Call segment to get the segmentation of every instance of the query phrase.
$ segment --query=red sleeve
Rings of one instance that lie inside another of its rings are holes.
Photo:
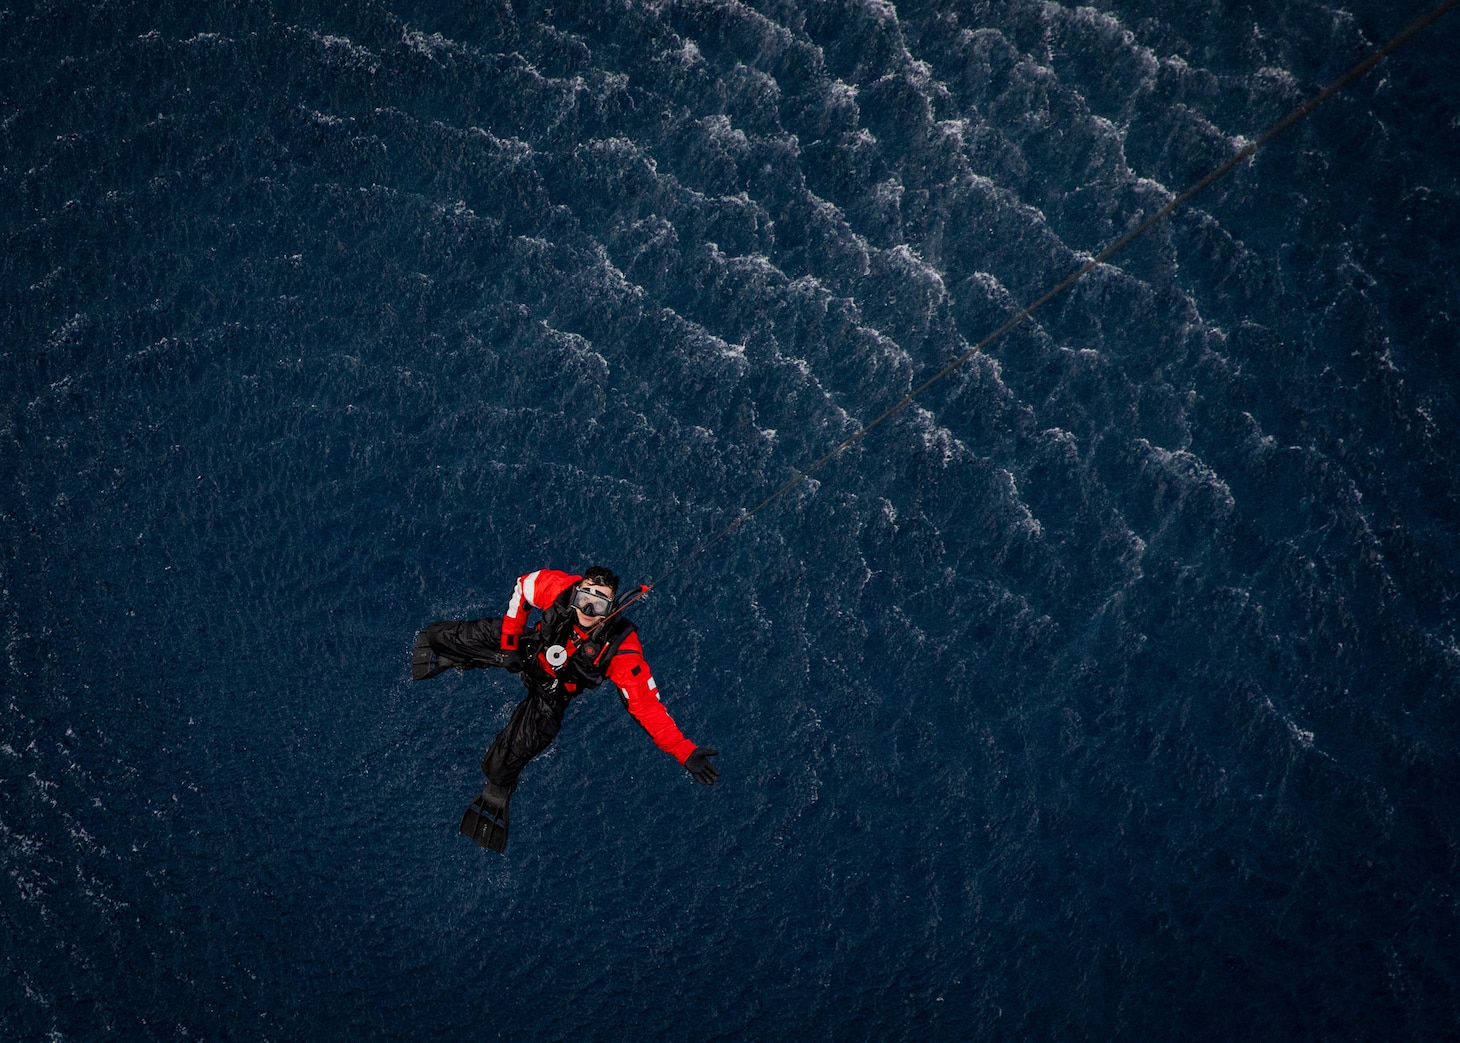
[[[578,582],[582,577],[550,569],[542,569],[520,577],[514,589],[508,608],[501,621],[501,650],[513,650],[518,648],[519,639],[532,609],[544,609],[551,605],[564,590]]]
[[[648,733],[659,749],[674,757],[682,766],[697,746],[683,735],[660,700],[657,685],[642,654],[642,650],[637,634],[630,634],[620,646],[607,671],[608,678],[617,685],[625,700],[628,710]]]

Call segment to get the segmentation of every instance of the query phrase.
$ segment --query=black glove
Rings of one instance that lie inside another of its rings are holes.
[[[687,771],[700,783],[704,785],[714,785],[720,774],[720,769],[707,758],[718,755],[718,751],[712,748],[697,747],[687,759],[684,765]]]
[[[521,672],[523,668],[523,660],[520,651],[515,650],[503,650],[501,653],[501,666],[508,671],[515,674]]]

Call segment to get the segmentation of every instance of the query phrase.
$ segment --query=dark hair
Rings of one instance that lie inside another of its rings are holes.
[[[616,593],[620,584],[620,577],[607,567],[598,565],[593,565],[583,575],[583,581],[610,587]]]

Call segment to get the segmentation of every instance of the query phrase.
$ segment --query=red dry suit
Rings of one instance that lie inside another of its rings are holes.
[[[582,629],[570,604],[571,592],[583,577],[551,569],[541,569],[519,577],[500,627],[500,649],[519,652],[531,610],[538,609],[545,614],[531,633],[541,638],[533,662],[526,668],[559,681],[568,698],[607,679],[617,686],[622,702],[658,746],[683,766],[697,745],[683,735],[660,700],[657,688],[633,625],[619,616],[599,626],[611,630],[605,635]],[[548,647],[560,644],[569,658],[556,668],[548,661]]]

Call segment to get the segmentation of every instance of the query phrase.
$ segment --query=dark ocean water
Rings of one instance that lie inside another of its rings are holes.
[[[0,1038],[19,1040],[1442,1040],[1460,1027],[1460,464],[1455,321],[1460,314],[1460,15],[1453,14],[1114,261],[670,581],[634,614],[668,706],[690,738],[721,749],[722,785],[698,788],[602,690],[572,704],[560,740],[525,773],[505,858],[455,833],[483,752],[522,689],[494,671],[408,681],[412,635],[431,620],[500,613],[519,573],[604,562],[647,582],[1411,20],[1422,8],[1390,3],[906,2],[0,2],[0,614],[6,652],[0,720]]]

